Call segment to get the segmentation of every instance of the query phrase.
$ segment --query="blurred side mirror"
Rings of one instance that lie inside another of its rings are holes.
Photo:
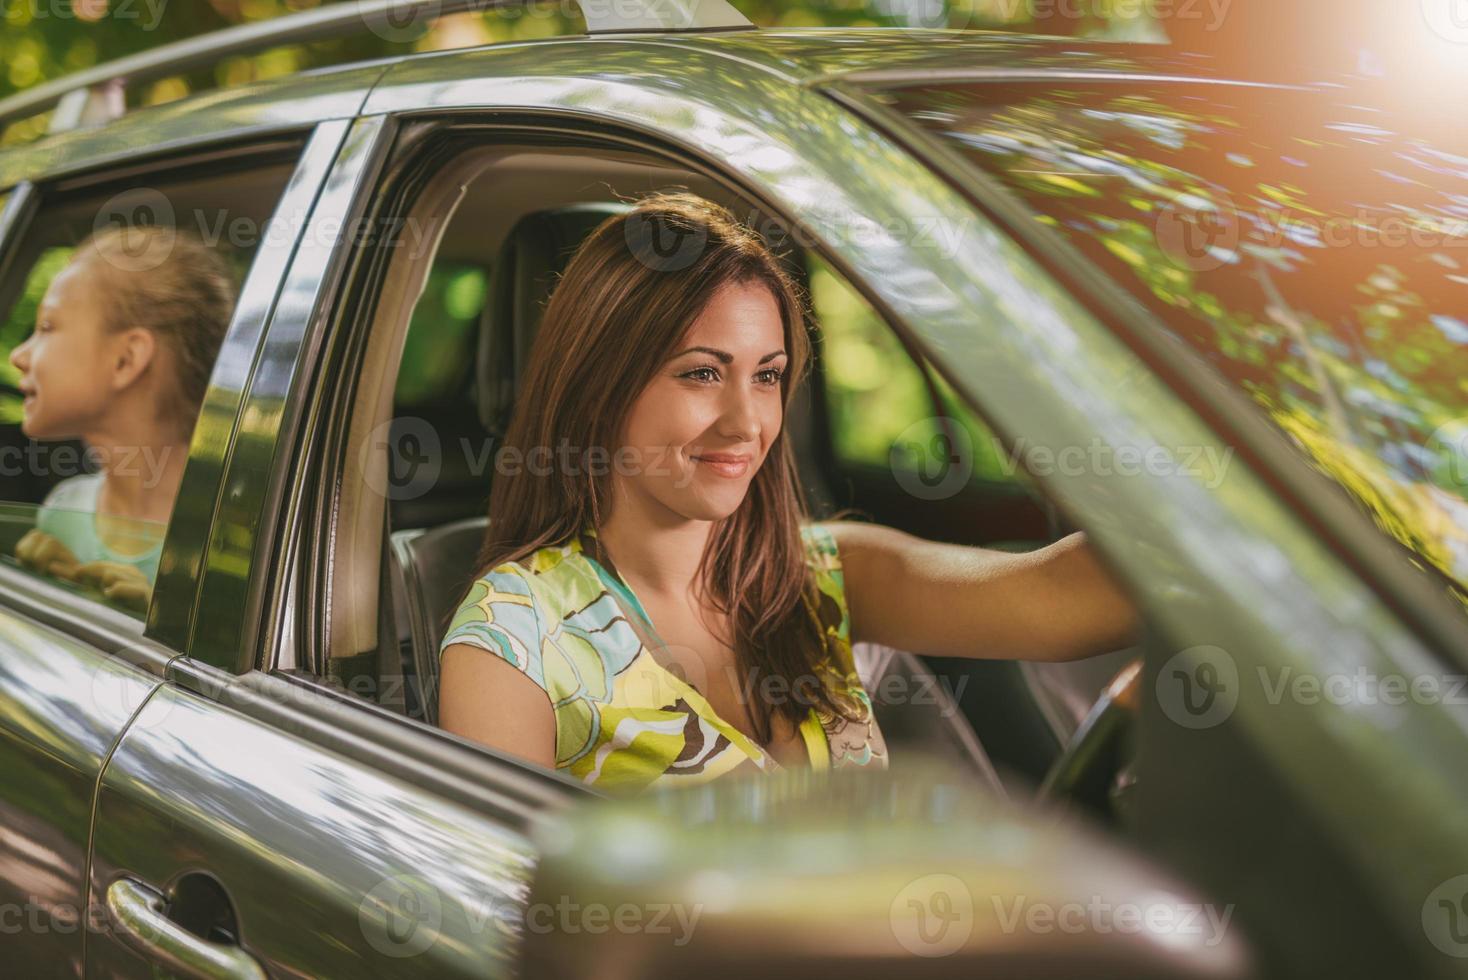
[[[1065,817],[1023,810],[926,765],[906,765],[900,772],[819,774],[796,772],[723,782],[621,802],[591,804],[544,826],[539,836],[544,854],[524,917],[525,977],[683,980],[937,977],[1218,980],[1254,976],[1244,940],[1233,927],[1233,906],[1204,902],[1154,868]]]

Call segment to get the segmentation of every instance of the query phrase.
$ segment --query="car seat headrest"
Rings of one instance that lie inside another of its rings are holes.
[[[496,439],[503,436],[510,419],[518,384],[526,365],[534,336],[550,295],[574,252],[603,220],[631,209],[632,205],[620,202],[593,202],[528,213],[514,224],[502,245],[490,276],[489,299],[481,317],[476,369],[476,393],[481,425]]]

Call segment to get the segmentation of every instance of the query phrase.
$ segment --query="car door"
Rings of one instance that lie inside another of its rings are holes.
[[[28,574],[8,566],[0,569],[0,774],[0,835],[0,904],[7,970],[18,976],[80,976],[89,918],[85,886],[95,787],[108,754],[133,715],[159,683],[169,654],[133,635],[138,624],[110,610],[86,607],[88,602],[61,589],[26,580]]]
[[[0,891],[7,972],[22,976],[81,976],[89,938],[107,926],[104,910],[88,902],[87,878],[94,830],[95,792],[105,764],[129,723],[162,682],[167,662],[179,654],[155,627],[159,621],[188,618],[193,596],[185,590],[162,588],[150,604],[117,605],[77,580],[21,562],[22,541],[62,509],[44,505],[48,491],[67,480],[88,476],[89,456],[75,440],[37,441],[24,434],[20,369],[8,362],[12,350],[34,333],[38,305],[57,272],[70,261],[77,243],[119,220],[164,220],[194,230],[192,220],[246,219],[257,225],[283,194],[301,147],[296,140],[268,138],[219,152],[132,153],[126,161],[102,163],[82,151],[67,159],[67,141],[9,151],[0,165],[10,175],[33,173],[10,190],[0,214],[0,353],[0,471],[0,682],[0,827]],[[162,542],[161,565],[174,568],[189,542],[207,528],[177,514],[167,527],[152,528]],[[259,242],[224,242],[213,242],[233,268],[246,268],[259,253]],[[269,269],[268,248],[248,285],[272,292],[279,280]],[[301,173],[294,196],[308,200],[325,171]],[[235,331],[249,331],[252,311],[246,304],[236,309]]]
[[[891,322],[904,326],[955,390],[1010,445],[1025,437],[1025,466],[1135,594],[1155,631],[1146,644],[1135,820],[1154,847],[1212,884],[1216,899],[1239,902],[1240,920],[1270,937],[1278,962],[1300,969],[1327,961],[1344,976],[1409,961],[1420,975],[1452,975],[1452,964],[1423,939],[1424,907],[1438,924],[1463,860],[1461,705],[1395,705],[1390,711],[1279,700],[1255,683],[1225,698],[1215,684],[1200,703],[1179,687],[1219,678],[1215,650],[1246,680],[1286,667],[1320,676],[1359,665],[1379,676],[1427,676],[1463,645],[1461,619],[1441,594],[1403,601],[1420,580],[1386,542],[1352,532],[1325,539],[1282,491],[1275,469],[1303,482],[1299,461],[1288,471],[1250,436],[1251,453],[1213,471],[1186,462],[1203,454],[1222,459],[1243,424],[1204,401],[1212,388],[1181,390],[1168,341],[1123,331],[1083,303],[1074,284],[1023,246],[1020,234],[976,205],[978,180],[908,132],[912,123],[880,110],[870,92],[829,72],[815,86],[794,84],[792,62],[772,57],[761,67],[759,45],[701,40],[642,40],[484,49],[442,60],[394,65],[367,101],[368,112],[460,111],[573,118],[604,136],[627,132],[664,141],[801,222],[800,229]],[[1227,721],[1194,723],[1188,711],[1227,706]],[[1389,593],[1357,572],[1361,568],[1393,584]],[[1295,897],[1287,906],[1270,897],[1281,888]],[[945,120],[946,100],[923,118]],[[1088,452],[1128,465],[1098,465]],[[1395,787],[1374,797],[1362,787]]]
[[[77,976],[81,969],[86,870],[93,791],[106,756],[131,715],[155,685],[166,657],[154,657],[148,670],[114,658],[95,639],[97,633],[133,631],[135,626],[36,580],[6,561],[0,564],[0,774],[0,826],[4,827],[0,856],[0,933],[12,955],[9,964],[27,975],[46,969]],[[27,182],[8,192],[0,216],[0,264],[11,265],[16,242],[34,208],[37,190]],[[34,523],[34,506],[13,501],[0,509],[0,534],[9,546]],[[6,497],[15,494],[24,477],[23,454],[6,452]],[[21,449],[21,440],[7,440],[7,448]]]
[[[198,498],[210,502],[212,529],[199,557],[197,609],[188,626],[185,650],[114,751],[99,785],[90,901],[109,910],[112,927],[88,949],[88,976],[150,976],[159,965],[180,971],[204,961],[217,976],[500,976],[510,971],[517,949],[514,909],[528,889],[535,856],[528,834],[535,821],[569,797],[562,781],[477,752],[439,732],[405,730],[405,721],[330,682],[285,670],[265,673],[259,653],[289,616],[265,597],[293,557],[276,551],[276,527],[304,470],[288,447],[299,422],[312,413],[312,392],[299,368],[330,342],[327,314],[368,214],[394,128],[380,117],[321,124],[306,155],[331,169],[309,211],[263,336],[229,373],[216,375],[212,403],[238,409],[204,414],[200,440],[223,451],[191,474]]]

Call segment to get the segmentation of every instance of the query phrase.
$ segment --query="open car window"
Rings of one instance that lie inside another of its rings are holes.
[[[947,475],[950,462],[960,483],[970,479],[998,483],[1019,483],[1018,466],[1007,457],[989,427],[965,406],[935,372],[929,371],[936,381],[943,404],[936,409],[921,370],[877,311],[817,253],[807,253],[812,308],[817,317],[824,356],[824,388],[831,425],[832,450],[840,465],[892,467],[912,476],[922,471],[928,449]],[[934,449],[933,444],[950,438],[940,420],[944,416],[957,422],[956,447]],[[943,479],[934,472],[928,478]]]
[[[295,167],[289,151],[271,153],[220,171],[185,164],[143,182],[40,189],[38,209],[9,247],[9,273],[0,284],[0,561],[93,600],[145,619],[162,557],[163,543],[201,401],[237,304],[240,285],[263,241],[273,233],[272,215]],[[136,375],[117,374],[125,344],[128,358],[147,357]]]

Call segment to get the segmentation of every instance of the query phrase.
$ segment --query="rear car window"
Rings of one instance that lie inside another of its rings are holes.
[[[1196,351],[1282,430],[1314,466],[1345,488],[1380,527],[1463,588],[1468,581],[1468,146],[1397,131],[1391,117],[1335,96],[1217,85],[1170,84],[1059,87],[1047,85],[919,84],[875,91],[874,96],[920,125],[1021,199],[1031,212],[1150,310],[1170,333]]]

